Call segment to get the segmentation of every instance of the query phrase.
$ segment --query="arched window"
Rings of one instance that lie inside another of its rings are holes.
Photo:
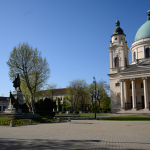
[[[146,58],[150,57],[150,48],[146,48]]]
[[[127,59],[125,57],[125,67],[127,67]]]
[[[119,58],[117,56],[115,59],[115,67],[119,67]]]
[[[134,61],[136,61],[136,51],[135,53],[134,51],[133,56]]]

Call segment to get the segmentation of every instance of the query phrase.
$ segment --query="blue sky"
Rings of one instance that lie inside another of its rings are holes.
[[[69,81],[76,79],[85,79],[88,84],[92,83],[94,75],[97,81],[104,79],[109,85],[109,76],[108,78],[110,64],[109,61],[109,49],[111,36],[115,27],[115,23],[118,17],[121,27],[126,35],[127,44],[130,49],[133,42],[137,31],[142,24],[146,22],[147,18],[146,12],[148,11],[150,2],[149,0],[132,0],[130,1],[120,0],[58,0],[1,0],[0,3],[0,96],[9,96],[9,90],[14,91],[13,85],[8,74],[9,70],[6,63],[14,46],[16,46],[20,43],[27,42],[31,46],[38,49],[42,54],[42,58],[46,57],[50,67],[51,73],[49,80],[46,82],[49,84],[55,83],[59,87],[64,88],[69,85]],[[129,57],[131,64],[131,51]]]

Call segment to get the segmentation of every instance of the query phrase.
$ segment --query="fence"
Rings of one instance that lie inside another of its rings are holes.
[[[129,110],[132,109],[132,104],[130,103],[125,103],[125,110]]]

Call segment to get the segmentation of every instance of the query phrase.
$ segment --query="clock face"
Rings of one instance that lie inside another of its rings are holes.
[[[115,53],[118,53],[118,50],[115,50]]]

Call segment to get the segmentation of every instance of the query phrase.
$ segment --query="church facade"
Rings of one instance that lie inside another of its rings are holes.
[[[127,45],[127,43],[125,39],[126,36],[123,31],[120,27],[120,23],[118,19],[117,19],[116,23],[116,27],[111,37],[112,39],[110,42],[109,52],[110,56],[110,72],[108,75],[110,78],[111,108],[111,112],[128,113],[150,113],[150,58],[150,10],[148,10],[147,15],[147,20],[139,29],[136,34],[134,41],[131,46],[130,50],[132,54],[132,61],[129,65],[129,58],[128,54],[129,49]]]

